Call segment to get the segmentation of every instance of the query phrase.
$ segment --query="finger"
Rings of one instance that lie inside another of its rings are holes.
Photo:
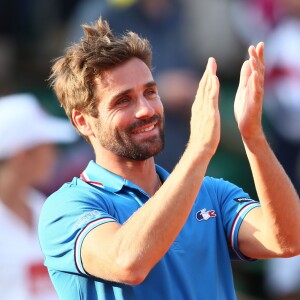
[[[249,48],[248,51],[250,58],[252,57],[255,58],[262,67],[260,68],[264,68],[265,61],[264,60],[264,44],[263,42],[259,42],[255,48],[252,44]]]
[[[252,89],[254,92],[257,91],[259,86],[258,81],[259,81],[258,79],[258,75],[256,71],[254,71],[251,76],[251,80],[250,78],[251,81]]]
[[[250,59],[249,57],[250,64],[252,71],[256,70],[258,71],[261,78],[261,80],[264,76],[265,67],[264,60],[264,44],[263,42],[259,42],[256,47],[252,46],[249,47],[249,51]]]
[[[257,57],[256,48],[252,45],[250,47],[249,45],[248,51],[250,59],[252,57],[258,58]]]
[[[205,87],[207,83],[209,71],[210,65],[210,60],[208,60],[205,71],[200,81],[199,86],[200,87]]]
[[[214,75],[215,70],[213,64],[213,59],[209,58],[208,63],[208,67],[207,65],[208,70],[207,77],[207,81],[205,86],[205,90],[206,96],[207,94],[210,99],[212,88],[213,83],[212,78]]]
[[[210,57],[208,60],[205,71],[203,76],[202,85],[205,86],[210,75],[213,74],[215,75],[216,74],[217,66],[216,62],[214,58]]]
[[[264,53],[264,44],[265,43],[261,42],[257,44],[256,49],[257,59],[258,65],[260,69],[260,73],[264,73],[265,66]]]
[[[249,61],[252,72],[258,69],[257,59],[252,56],[252,57],[249,58]]]
[[[210,57],[208,61],[210,68],[212,72],[212,74],[216,75],[217,69],[217,65],[216,60],[212,57]]]
[[[210,98],[214,100],[213,103],[213,104],[215,107],[218,106],[219,93],[220,85],[218,77],[215,75],[213,75],[211,79],[212,83],[212,86],[210,92]]]
[[[258,57],[256,58],[252,56],[249,60],[250,64],[250,65],[252,72],[257,72],[257,75],[260,82],[260,85],[263,85],[264,79],[264,65]]]
[[[248,80],[250,76],[252,71],[251,70],[250,64],[249,60],[248,60],[243,63],[240,74],[240,86],[242,87],[246,87],[248,82]]]
[[[265,43],[261,42],[257,44],[256,48],[256,52],[261,62],[264,63],[264,44]]]
[[[252,75],[252,79],[253,89],[254,92],[257,97],[254,98],[257,100],[262,100],[263,92],[263,84],[259,75],[258,72],[254,71]]]
[[[209,99],[214,99],[216,94],[218,94],[218,91],[219,81],[216,75],[217,67],[217,65],[215,59],[211,57],[210,59],[209,57],[208,66],[209,70],[208,75],[208,79],[206,87],[206,94],[208,95]]]

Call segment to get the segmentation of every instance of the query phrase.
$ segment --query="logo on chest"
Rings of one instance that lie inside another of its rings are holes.
[[[201,209],[200,211],[196,212],[196,219],[199,221],[206,221],[210,219],[211,218],[215,218],[216,216],[215,210],[208,210],[207,212],[206,208]]]

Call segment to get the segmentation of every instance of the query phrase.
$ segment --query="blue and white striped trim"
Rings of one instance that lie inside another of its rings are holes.
[[[84,181],[92,185],[99,187],[104,188],[104,186],[101,182],[95,181],[90,180],[85,170],[84,172],[80,174],[80,178]]]
[[[81,258],[81,251],[82,243],[87,234],[92,230],[98,226],[110,222],[116,222],[116,220],[112,218],[108,217],[105,217],[98,219],[91,222],[85,226],[85,227],[78,236],[75,245],[75,249],[74,253],[75,257],[75,263],[77,268],[79,272],[83,274],[88,275],[88,274],[84,269]]]
[[[259,202],[253,202],[249,203],[240,210],[236,216],[234,221],[232,227],[230,235],[230,244],[233,250],[237,256],[240,260],[247,260],[245,261],[253,260],[246,257],[239,251],[238,242],[238,234],[240,226],[244,218],[249,211],[256,207],[257,207],[261,206]]]

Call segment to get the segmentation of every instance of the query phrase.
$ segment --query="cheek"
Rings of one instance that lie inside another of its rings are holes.
[[[156,102],[155,107],[157,114],[158,114],[162,116],[164,115],[164,108],[162,102],[158,96],[158,98]]]
[[[95,134],[96,137],[107,138],[108,138],[113,135],[115,131],[121,129],[123,125],[125,118],[122,114],[118,113],[113,113],[115,114],[108,114],[100,116],[100,118],[95,122],[93,130]]]
[[[105,128],[111,131],[114,130],[118,130],[122,131],[128,127],[133,121],[133,115],[134,117],[133,111],[132,111],[129,109],[123,109],[125,110],[121,110],[115,111],[112,113],[106,116],[104,124]]]

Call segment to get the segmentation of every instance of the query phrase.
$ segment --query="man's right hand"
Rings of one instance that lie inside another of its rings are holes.
[[[220,116],[218,104],[219,92],[219,81],[217,75],[216,77],[217,65],[214,58],[209,58],[205,71],[199,85],[195,100],[192,107],[191,126],[191,131],[189,143],[189,147],[201,154],[206,153],[212,157],[215,153],[220,140]]]

